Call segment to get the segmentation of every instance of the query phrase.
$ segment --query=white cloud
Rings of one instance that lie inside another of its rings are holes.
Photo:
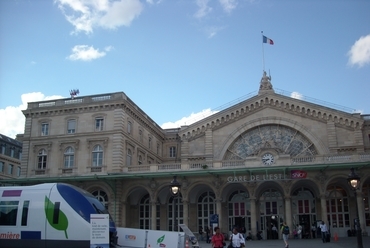
[[[360,37],[360,39],[355,42],[348,53],[349,59],[348,63],[353,66],[357,64],[360,68],[361,67],[369,63],[370,63],[370,33],[369,35]]]
[[[209,0],[196,0],[196,5],[197,3],[198,8],[197,12],[193,16],[199,19],[200,19],[204,17],[212,11],[212,8],[208,6],[208,4]]]
[[[32,93],[27,93],[21,95],[22,104],[18,106],[8,106],[4,109],[0,109],[0,116],[2,117],[2,121],[0,123],[0,133],[9,137],[15,138],[17,134],[24,133],[25,118],[21,110],[27,109],[27,103],[30,102],[49,100],[64,98],[56,95],[52,96],[46,96],[40,92],[34,92]]]
[[[223,27],[210,27],[206,28],[206,33],[208,38],[210,38],[214,37],[217,33],[223,29],[225,28]]]
[[[290,96],[293,98],[301,100],[303,99],[303,95],[301,93],[297,92],[292,92]]]
[[[234,9],[235,9],[238,3],[237,4],[237,0],[219,0],[220,3],[225,12],[229,13]]]
[[[217,113],[219,111],[213,111],[210,109],[205,109],[200,112],[196,113],[192,113],[190,116],[181,118],[180,120],[173,122],[167,122],[162,124],[161,126],[163,129],[178,128],[185,125],[190,125],[213,114]]]
[[[74,33],[84,32],[87,34],[92,33],[94,28],[99,27],[110,29],[115,29],[121,26],[130,26],[131,22],[138,16],[140,15],[143,9],[143,4],[138,0],[120,0],[116,1],[104,0],[54,0],[58,4],[58,8],[62,11],[66,18],[75,28]]]
[[[77,45],[72,48],[72,54],[67,57],[67,59],[74,60],[90,61],[91,60],[97,59],[106,55],[106,53],[104,52],[99,52],[99,49],[94,49],[94,47],[93,46],[81,45]],[[107,51],[109,51],[113,48],[111,47],[106,47],[105,50]]]

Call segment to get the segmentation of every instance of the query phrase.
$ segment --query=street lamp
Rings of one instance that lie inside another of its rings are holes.
[[[174,175],[173,179],[170,184],[169,189],[170,187],[170,192],[174,199],[174,229],[178,230],[177,225],[177,214],[176,197],[178,196],[180,192],[181,184],[177,181],[177,177],[175,176]]]
[[[356,205],[356,222],[357,228],[356,232],[357,238],[357,244],[358,248],[363,248],[362,236],[362,232],[360,224],[359,215],[358,205],[357,198],[357,192],[356,192],[359,187],[360,183],[360,177],[355,173],[354,168],[351,168],[351,172],[348,177],[347,180],[349,185],[354,192]]]

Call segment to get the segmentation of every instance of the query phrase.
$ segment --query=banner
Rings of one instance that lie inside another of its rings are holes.
[[[109,248],[109,215],[107,214],[91,214],[90,217],[90,226],[91,224],[90,233],[90,248],[97,248],[95,247],[104,248]]]

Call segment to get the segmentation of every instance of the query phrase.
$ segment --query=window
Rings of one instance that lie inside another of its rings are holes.
[[[152,139],[150,136],[148,140],[148,145],[149,149],[151,149],[152,143]]]
[[[139,165],[143,164],[142,163],[142,157],[143,156],[139,155],[138,162]]]
[[[160,146],[158,142],[157,144],[156,150],[156,154],[158,154],[159,156],[160,150]]]
[[[13,174],[13,170],[14,166],[11,164],[9,164],[8,167],[8,174],[11,175]]]
[[[67,147],[64,153],[64,168],[73,168],[74,166],[74,149],[71,147]]]
[[[27,200],[28,201],[24,201],[23,206],[22,216],[21,225],[23,226],[27,226],[28,216],[29,205],[29,201]]]
[[[15,226],[16,224],[18,208],[18,201],[1,201],[0,204],[0,226]]]
[[[143,134],[142,130],[139,130],[139,138],[140,142],[143,142]]]
[[[127,149],[127,153],[126,164],[128,166],[130,166],[132,162],[132,154],[130,149]]]
[[[99,117],[95,119],[95,130],[98,131],[102,131],[103,129],[104,119],[101,117]]]
[[[20,150],[18,156],[19,160],[23,159],[22,158],[22,150]]]
[[[43,149],[39,151],[38,156],[38,160],[37,169],[42,170],[46,169],[47,161],[47,154],[45,149]]]
[[[46,136],[49,135],[49,124],[47,123],[42,123],[41,126],[41,134],[42,136]]]
[[[128,122],[127,129],[128,134],[131,134],[132,129],[132,125],[131,122]]]
[[[330,186],[332,187],[328,187],[327,191],[329,192],[329,196],[326,201],[327,203],[327,207],[328,221],[330,221],[331,225],[333,228],[337,228],[350,227],[349,210],[349,200],[347,194],[347,192],[342,188],[338,186]]]
[[[17,177],[20,177],[21,175],[21,168],[19,165],[17,168]]]
[[[176,156],[176,148],[177,147],[173,146],[171,147],[170,148],[169,152],[170,158],[175,158]]]
[[[11,147],[10,152],[10,157],[14,157],[15,151],[15,147]]]
[[[74,119],[70,119],[72,120],[68,120],[67,125],[67,132],[68,134],[72,134],[76,132],[76,120]]]
[[[100,145],[96,145],[93,150],[92,155],[93,156],[92,165],[94,167],[98,166],[102,166],[103,164],[103,149]]]
[[[1,145],[1,154],[5,154],[6,149],[6,145],[5,144],[1,144],[0,147]]]
[[[95,190],[97,191],[92,192],[92,195],[96,197],[95,198],[99,200],[107,209],[108,207],[108,196],[105,192],[100,190]]]
[[[4,171],[4,162],[0,161],[0,173],[3,173]]]

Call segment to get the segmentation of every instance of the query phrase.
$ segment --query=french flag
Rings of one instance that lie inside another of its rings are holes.
[[[273,40],[268,38],[265,36],[263,36],[263,43],[267,43],[271,45],[273,45],[274,44]]]

